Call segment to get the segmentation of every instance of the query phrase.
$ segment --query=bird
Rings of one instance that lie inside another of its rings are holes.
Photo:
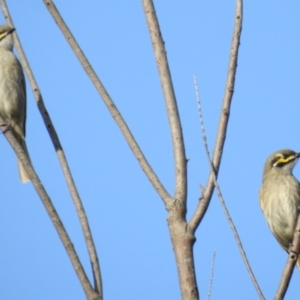
[[[12,133],[20,145],[29,159],[29,157],[25,140],[26,105],[26,88],[24,75],[22,66],[13,51],[13,38],[12,33],[16,29],[8,25],[0,25],[0,113],[8,129],[10,129]],[[21,182],[24,183],[30,181],[28,175],[23,167],[21,162],[18,160],[19,173]]]
[[[263,183],[259,193],[260,203],[261,208],[270,229],[273,234],[282,248],[288,252],[293,240],[294,233],[299,213],[300,205],[300,185],[298,181],[294,176],[292,172],[300,156],[300,154],[290,149],[284,149],[275,152],[267,158],[264,166],[263,177]],[[297,260],[297,266],[300,271],[300,255]]]

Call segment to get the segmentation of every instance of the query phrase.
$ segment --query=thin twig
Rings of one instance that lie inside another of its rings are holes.
[[[28,78],[36,100],[39,109],[57,154],[65,178],[78,215],[79,220],[81,225],[91,262],[95,285],[95,291],[100,294],[100,299],[102,299],[102,283],[98,257],[86,214],[81,200],[73,179],[67,160],[55,129],[43,101],[42,96],[27,59],[20,42],[18,35],[14,31],[14,36],[15,46],[19,54],[21,63]],[[14,27],[11,16],[10,15],[5,0],[1,0],[1,5],[4,16],[10,26]]]
[[[143,6],[155,56],[165,101],[172,138],[175,163],[175,199],[180,201],[183,207],[186,208],[187,186],[187,160],[185,154],[185,150],[183,137],[181,124],[177,104],[169,67],[164,43],[156,14],[154,5],[152,0],[143,0]]]
[[[32,183],[44,206],[59,236],[63,244],[80,281],[86,295],[89,300],[94,299],[99,299],[98,295],[94,291],[90,283],[82,265],[76,252],[72,242],[69,237],[60,218],[55,209],[50,198],[47,193],[42,184],[38,176],[32,166],[29,159],[16,139],[9,128],[4,130],[2,126],[1,129],[23,166]],[[3,119],[0,115],[0,124],[5,124]]]
[[[57,25],[65,37],[67,41],[77,57],[83,68],[94,85],[104,102],[112,116],[117,124],[134,155],[138,161],[142,169],[157,192],[167,207],[172,201],[171,197],[164,187],[151,167],[133,136],[125,121],[114,103],[103,85],[77,42],[61,16],[52,0],[43,0],[46,6]]]
[[[243,12],[243,0],[236,0],[236,8],[234,32],[233,33],[232,42],[227,80],[224,97],[221,116],[218,129],[214,150],[212,161],[215,169],[211,170],[206,187],[201,197],[196,210],[194,214],[189,222],[189,226],[192,231],[195,231],[203,218],[210,203],[211,199],[214,189],[214,175],[218,176],[226,135],[228,122],[229,120],[230,108],[234,90],[236,70],[237,68],[238,51],[239,49],[241,32],[242,28]]]
[[[300,214],[299,214],[294,234],[293,241],[290,247],[288,260],[282,274],[281,281],[279,285],[274,299],[276,300],[280,300],[284,299],[284,297],[288,288],[294,269],[295,265],[297,262],[298,256],[300,252]]]
[[[228,210],[224,199],[222,195],[220,187],[217,181],[217,176],[215,172],[215,167],[212,162],[210,157],[205,129],[202,111],[197,81],[194,75],[194,82],[198,106],[198,110],[203,141],[207,158],[209,162],[214,179],[214,182],[221,205],[228,221],[231,229],[233,233],[243,260],[247,270],[253,283],[256,290],[260,298],[261,299],[265,299],[256,279],[248,260],[245,252],[240,238],[237,230]]]
[[[211,273],[209,285],[208,290],[207,296],[207,300],[210,300],[211,295],[212,291],[213,282],[214,276],[214,269],[215,263],[216,251],[214,251],[213,254],[211,268]]]

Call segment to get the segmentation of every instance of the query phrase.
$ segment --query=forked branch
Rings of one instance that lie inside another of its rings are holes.
[[[195,240],[194,234],[187,230],[186,215],[187,207],[187,170],[184,143],[180,119],[167,58],[165,47],[155,10],[154,5],[152,0],[143,0],[142,2],[155,56],[165,100],[173,144],[173,148],[175,169],[175,194],[172,202],[172,206],[167,207],[169,214],[167,219],[178,271],[182,299],[187,300],[199,300],[199,294],[196,277],[193,251],[193,247]]]

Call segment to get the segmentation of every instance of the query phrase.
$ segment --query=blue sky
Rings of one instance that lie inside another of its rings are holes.
[[[177,272],[166,221],[167,213],[160,199],[143,173],[108,111],[52,19],[42,1],[24,1],[10,0],[8,4],[19,36],[44,98],[46,106],[57,130],[87,212],[100,259],[105,299],[180,299]],[[219,181],[224,197],[237,228],[254,272],[266,298],[272,299],[276,291],[287,256],[270,233],[259,206],[258,193],[261,182],[263,164],[268,155],[281,148],[290,148],[300,152],[299,133],[299,86],[300,64],[299,21],[300,5],[297,1],[244,1],[244,19],[236,83],[226,143],[221,166]],[[56,1],[57,7],[127,122],[150,163],[170,193],[174,193],[174,171],[170,133],[162,93],[141,1],[94,1]],[[234,1],[208,0],[177,3],[169,1],[154,1],[166,47],[183,128],[188,163],[188,219],[194,212],[200,193],[199,184],[205,185],[209,170],[202,142],[193,83],[193,74],[197,75],[209,146],[213,148],[224,91],[233,26],[235,6]],[[19,182],[16,159],[3,136],[0,140],[2,171],[0,175],[1,186],[0,217],[1,256],[0,261],[0,299],[85,299],[84,294],[59,238],[31,184],[23,185]],[[258,299],[241,258],[231,231],[215,194],[208,211],[196,234],[195,258],[199,288],[202,299],[206,297],[209,282],[213,252],[216,251],[215,272],[211,299]],[[69,232],[83,264],[91,275],[89,262],[80,227],[53,148],[28,84],[27,144],[33,164]],[[297,299],[300,292],[298,270],[292,279],[286,299]],[[300,179],[300,167],[296,166],[294,174]]]

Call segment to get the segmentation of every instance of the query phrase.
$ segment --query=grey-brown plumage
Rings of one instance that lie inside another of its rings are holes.
[[[277,151],[270,156],[265,163],[263,177],[263,184],[260,190],[260,205],[269,226],[272,232],[281,246],[287,251],[288,251],[293,239],[294,233],[299,212],[300,202],[300,185],[297,179],[293,176],[292,171],[300,155],[300,154],[288,149]],[[300,258],[299,256],[297,264],[300,271]]]
[[[26,90],[23,70],[19,61],[13,52],[13,40],[12,33],[14,29],[7,25],[0,25],[0,113],[25,152],[28,155],[25,139],[26,106]],[[23,183],[28,182],[29,178],[21,163],[18,160],[20,178]]]

